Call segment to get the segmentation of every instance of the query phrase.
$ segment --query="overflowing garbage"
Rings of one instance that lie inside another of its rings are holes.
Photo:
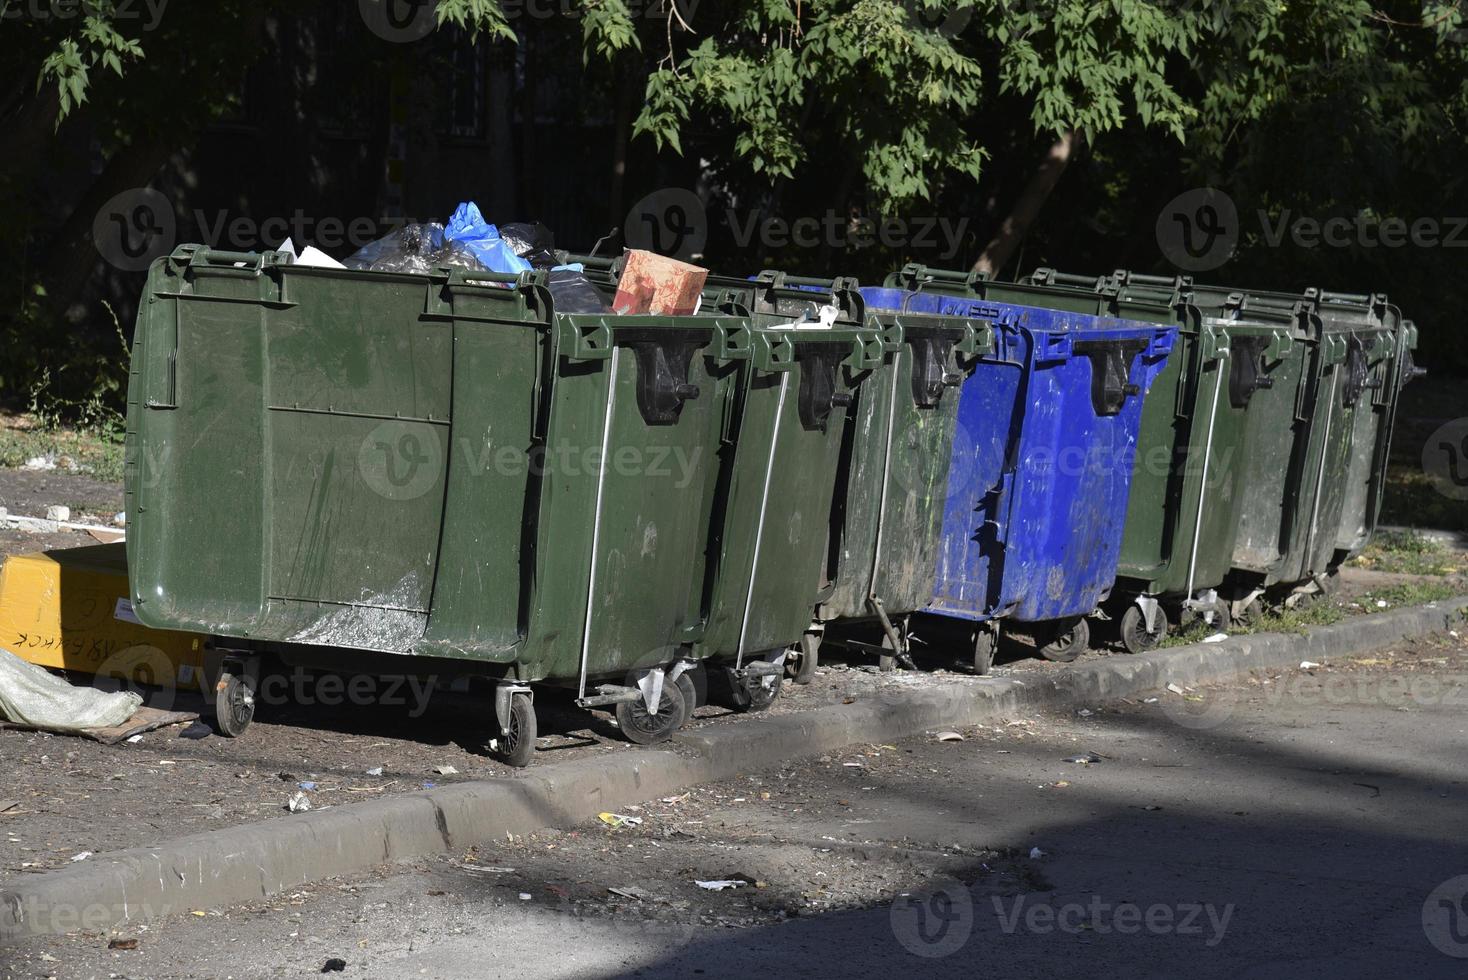
[[[475,202],[461,202],[445,225],[434,222],[408,224],[363,247],[340,263],[309,245],[298,254],[289,239],[278,249],[291,255],[294,263],[372,272],[423,274],[444,268],[498,273],[508,276],[534,271],[547,272],[547,286],[556,310],[562,313],[604,313],[610,310],[600,291],[587,279],[583,264],[558,262],[553,233],[541,223],[514,223],[498,226],[487,221]],[[649,292],[614,309],[618,313],[660,313],[651,307],[659,297]],[[703,283],[700,277],[691,292],[695,301]],[[695,273],[684,280],[691,284],[702,270],[688,266]],[[650,253],[630,253],[668,262]]]

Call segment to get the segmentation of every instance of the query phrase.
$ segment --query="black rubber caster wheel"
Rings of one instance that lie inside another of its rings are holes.
[[[976,630],[974,642],[973,661],[973,672],[980,676],[985,676],[991,672],[998,644],[999,636],[997,628],[990,628],[981,624]]]
[[[527,767],[531,762],[535,749],[538,731],[537,719],[530,696],[524,693],[516,693],[511,696],[508,729],[500,734],[496,742],[498,757],[507,765],[518,768]]]
[[[1261,625],[1265,612],[1265,608],[1261,598],[1256,597],[1249,602],[1242,611],[1238,619],[1238,625],[1248,628],[1253,628]]]
[[[245,675],[224,671],[216,684],[213,708],[215,729],[223,736],[232,738],[241,736],[252,721],[255,709],[253,686]]]
[[[684,704],[683,718],[677,727],[681,729],[692,717],[700,702],[698,691],[692,671],[685,671],[678,676],[676,683],[682,696]]]
[[[1063,621],[1056,626],[1053,639],[1039,648],[1040,655],[1050,661],[1066,663],[1074,661],[1089,648],[1089,626],[1084,616],[1070,622]]]
[[[624,736],[636,744],[649,745],[667,740],[684,723],[686,710],[683,690],[677,682],[663,684],[656,714],[649,713],[643,698],[617,703],[615,712],[617,721]]]
[[[1149,632],[1147,628],[1145,615],[1140,607],[1131,603],[1121,616],[1119,627],[1119,638],[1126,653],[1137,654],[1157,649],[1167,636],[1168,626],[1166,611],[1159,609],[1156,628]]]
[[[741,679],[739,672],[730,666],[710,669],[710,700],[739,713],[756,713],[768,709],[778,697],[784,678],[782,674],[769,675],[765,677],[751,676],[747,682]]]
[[[786,677],[800,685],[807,685],[813,680],[819,661],[819,651],[822,641],[822,635],[818,633],[805,633],[802,637],[797,648],[787,654]]]

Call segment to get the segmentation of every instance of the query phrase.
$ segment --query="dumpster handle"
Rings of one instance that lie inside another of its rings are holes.
[[[994,349],[994,332],[991,323],[981,320],[976,323],[972,320],[964,319],[964,338],[955,345],[955,350],[959,353],[977,358],[987,353],[992,353]]]
[[[512,286],[520,283],[522,274],[518,273],[502,273],[485,270],[472,270],[459,267],[449,270],[448,283],[450,287],[458,285],[472,284],[478,282],[485,282],[508,286]],[[535,278],[533,273],[524,277],[527,283]]]
[[[753,345],[753,359],[757,368],[771,372],[790,372],[795,364],[795,351],[793,341],[786,334],[761,331],[754,335],[755,341]]]
[[[1063,273],[1051,268],[1039,268],[1027,278],[1034,284],[1039,285],[1067,286],[1098,290],[1106,284],[1106,278]]]
[[[257,252],[242,252],[201,248],[191,254],[188,264],[190,268],[215,266],[251,273],[259,273],[265,265],[265,254]],[[246,269],[240,270],[235,267],[241,264],[245,265]]]
[[[893,317],[891,324],[883,327],[881,333],[883,349],[886,353],[895,353],[900,351],[905,337],[905,327],[902,317]]]
[[[616,390],[618,358],[619,351],[614,346],[610,351],[610,363],[608,371],[608,387],[603,426],[595,498],[585,614],[581,644],[578,689],[578,698],[585,698],[593,611],[597,604],[595,600],[600,539],[600,530],[607,465],[607,455]]]
[[[1120,284],[1129,284],[1175,288],[1190,286],[1192,282],[1191,276],[1167,276],[1139,273],[1126,270],[1117,270],[1112,277]]]
[[[611,357],[614,347],[610,326],[606,319],[600,319],[590,324],[584,324],[574,320],[562,318],[559,322],[560,326],[562,353],[571,360],[605,360]]]
[[[862,371],[874,369],[882,364],[884,355],[888,348],[881,333],[858,332],[853,344],[853,350],[848,362],[854,370]]]
[[[715,327],[715,357],[724,360],[749,360],[752,355],[752,340],[750,327],[745,323],[734,320],[720,320]]]
[[[784,373],[781,378],[780,394],[777,403],[761,499],[760,511],[756,529],[750,573],[736,650],[736,669],[742,667],[747,629],[758,571],[761,547],[767,514],[769,495],[779,438],[782,417],[790,380],[790,373]]]

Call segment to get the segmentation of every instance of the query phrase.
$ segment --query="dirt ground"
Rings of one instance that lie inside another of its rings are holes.
[[[488,754],[486,700],[467,693],[423,688],[420,679],[372,679],[363,696],[348,697],[337,678],[303,675],[279,679],[260,699],[254,723],[242,739],[221,739],[202,724],[147,733],[131,744],[105,746],[83,739],[0,728],[0,809],[0,875],[37,872],[65,866],[76,854],[139,846],[185,834],[285,815],[290,797],[302,792],[315,809],[454,781],[517,774]],[[806,688],[787,683],[771,712],[786,713],[872,697],[883,688],[985,683],[958,668],[966,653],[931,636],[916,652],[921,670],[880,674],[873,663],[827,648],[817,680]],[[66,473],[0,470],[0,503],[13,513],[44,514],[47,504],[62,503],[102,522],[121,505],[120,488]],[[609,712],[584,712],[550,692],[536,696],[541,734],[535,765],[628,750]],[[1419,581],[1423,577],[1348,569],[1336,603],[1347,613],[1380,611],[1374,593]],[[1068,667],[1038,659],[1023,636],[1004,640],[994,672],[997,677],[1041,675]],[[0,532],[0,553],[93,543],[84,533]],[[152,691],[150,704],[202,712],[197,695]],[[726,724],[738,717],[720,707],[700,707],[690,727]],[[1416,645],[1394,653],[1408,663],[1425,654]],[[1117,653],[1098,648],[1083,655],[1082,662]]]
[[[101,482],[86,476],[59,471],[0,469],[0,508],[5,508],[10,516],[45,518],[49,506],[57,505],[70,507],[72,521],[78,523],[94,523],[110,528],[115,515],[124,509],[122,485]],[[47,533],[13,529],[0,525],[0,556],[97,544],[96,540],[83,531],[63,530]]]
[[[1353,660],[1095,706],[1083,713],[1027,716],[964,729],[961,742],[931,736],[859,746],[775,770],[739,777],[620,811],[640,823],[587,825],[515,838],[449,856],[316,883],[247,908],[199,908],[165,922],[32,940],[10,953],[12,976],[280,977],[316,974],[338,959],[349,976],[729,976],[753,973],[837,978],[912,970],[943,977],[1064,975],[1082,961],[1092,975],[1167,976],[1183,961],[1196,977],[1381,976],[1388,962],[1411,977],[1461,976],[1460,963],[1429,947],[1420,909],[1435,885],[1462,870],[1462,709],[1468,681],[1468,640],[1447,636],[1419,640]],[[1221,916],[1199,933],[1157,928],[1123,936],[1105,917],[1118,904],[1180,911],[1204,902]],[[902,900],[912,894],[962,926],[960,946],[907,928]],[[1004,922],[1019,900],[1030,906],[1089,909],[1075,930]],[[716,891],[698,883],[743,882]]]

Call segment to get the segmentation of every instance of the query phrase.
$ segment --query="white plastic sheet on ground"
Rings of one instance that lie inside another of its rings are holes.
[[[32,664],[4,649],[0,649],[0,719],[38,728],[56,731],[75,731],[84,729],[117,727],[129,720],[142,704],[142,696],[129,692],[110,693],[87,687],[76,687],[38,665]]]

